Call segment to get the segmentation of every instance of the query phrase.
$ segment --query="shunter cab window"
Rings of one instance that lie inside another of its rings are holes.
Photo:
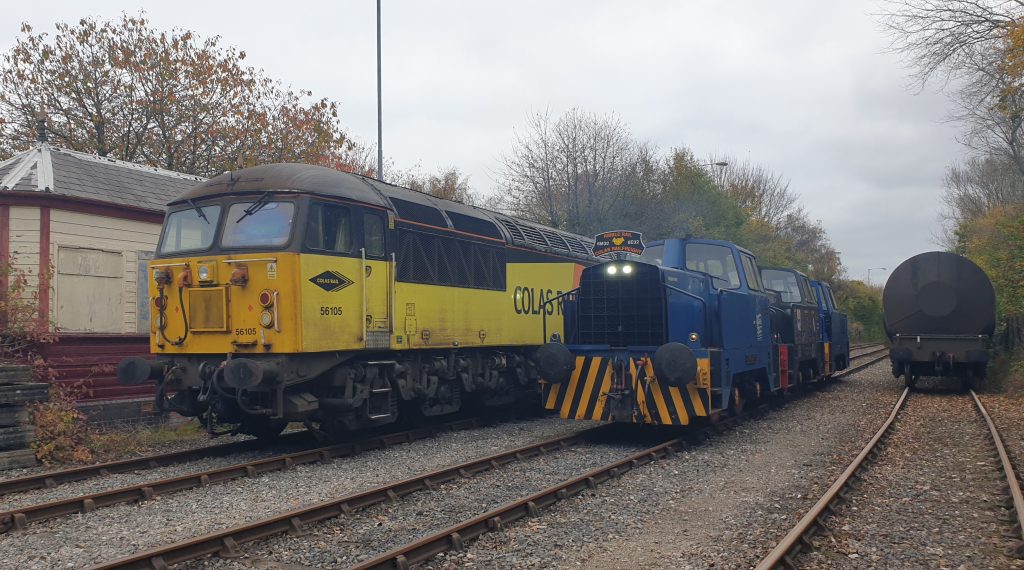
[[[364,214],[363,218],[364,240],[364,245],[367,257],[383,257],[385,253],[384,221],[380,215],[374,214]]]
[[[685,254],[687,269],[706,273],[713,277],[714,286],[721,288],[735,289],[740,287],[740,279],[732,252],[728,247],[709,244],[687,244]]]
[[[833,293],[830,287],[825,286],[824,290],[825,289],[829,304],[832,309],[836,308],[837,306]]]
[[[752,290],[759,291],[763,290],[759,272],[757,268],[756,263],[751,255],[741,254],[741,259],[748,287]]]
[[[316,203],[311,208],[306,237],[306,246],[312,249],[337,253],[350,253],[352,249],[352,227],[351,214],[348,207]]]
[[[212,243],[219,219],[221,209],[221,205],[211,205],[198,208],[190,208],[174,212],[167,217],[160,243],[159,253],[165,254],[208,249]]]
[[[773,269],[766,269],[762,271],[762,278],[769,289],[780,292],[782,301],[788,303],[799,303],[802,299],[801,289],[798,281],[796,275],[788,271],[777,270]]]
[[[288,242],[294,218],[294,204],[290,202],[255,201],[232,204],[229,208],[221,242],[224,247],[254,247],[283,246]]]

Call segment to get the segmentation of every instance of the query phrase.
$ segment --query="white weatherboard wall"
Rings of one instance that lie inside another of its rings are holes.
[[[11,206],[9,210],[10,226],[9,230],[10,252],[15,269],[24,270],[30,275],[29,284],[29,293],[36,291],[39,261],[40,211],[38,207]]]
[[[148,332],[148,325],[139,327],[139,258],[155,250],[161,226],[157,224],[57,209],[52,209],[50,230],[51,254],[55,272],[51,293],[51,318],[62,331],[124,333]],[[38,245],[38,212],[36,222]]]

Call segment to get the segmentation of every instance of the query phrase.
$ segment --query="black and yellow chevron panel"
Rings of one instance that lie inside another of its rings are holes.
[[[587,419],[597,421],[612,421],[666,425],[688,425],[693,418],[707,416],[710,408],[710,395],[708,389],[691,383],[683,387],[662,386],[655,378],[650,358],[630,358],[623,362],[600,356],[577,356],[574,370],[568,382],[563,384],[542,384],[542,397],[546,409],[558,411],[563,419]],[[706,360],[699,368],[707,370]]]

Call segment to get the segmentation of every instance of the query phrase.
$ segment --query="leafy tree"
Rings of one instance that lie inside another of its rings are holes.
[[[855,341],[880,341],[886,338],[882,308],[882,287],[869,286],[860,281],[854,280],[847,281],[843,280],[833,284],[836,301],[840,309],[847,314],[850,325],[851,339]]]
[[[476,204],[480,198],[469,186],[469,177],[464,174],[455,166],[447,168],[442,168],[433,174],[425,175],[417,173],[408,173],[404,175],[399,184],[420,192],[426,193],[436,197],[472,205]]]
[[[8,155],[34,138],[34,121],[40,111],[47,114],[51,140],[62,147],[205,176],[213,175],[231,167],[275,161],[291,161],[330,165],[345,161],[355,149],[348,143],[339,123],[337,103],[324,98],[314,99],[310,91],[287,89],[260,70],[244,65],[245,51],[222,46],[218,36],[202,39],[189,30],[174,29],[169,32],[154,30],[144,16],[123,16],[115,22],[84,18],[76,24],[58,23],[55,36],[35,32],[29,24],[22,24],[22,36],[0,62],[0,130]]]

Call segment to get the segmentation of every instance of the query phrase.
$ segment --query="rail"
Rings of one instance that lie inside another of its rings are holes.
[[[887,419],[867,444],[825,493],[784,537],[768,555],[756,566],[756,570],[772,570],[779,567],[795,567],[793,559],[803,547],[810,545],[810,538],[824,523],[827,514],[836,500],[843,497],[843,491],[860,473],[867,459],[877,457],[876,447],[889,435],[890,429],[908,397],[910,391],[908,387],[903,392]]]
[[[324,462],[370,450],[416,441],[452,431],[460,431],[477,427],[485,423],[474,419],[468,419],[367,438],[357,441],[337,444],[264,458],[160,480],[144,482],[105,491],[16,508],[0,512],[0,534],[15,530],[24,530],[30,523],[53,519],[119,504],[151,500],[153,497],[277,471],[287,470],[295,466]]]
[[[49,489],[65,483],[75,482],[106,475],[136,471],[142,469],[151,469],[213,457],[262,449],[268,446],[266,442],[253,439],[244,441],[209,446],[146,456],[42,473],[0,481],[0,496],[39,489]],[[311,436],[307,431],[287,434],[278,440],[276,444],[298,442]]]
[[[575,445],[596,432],[606,430],[608,426],[599,426],[584,431],[497,453],[452,466],[432,471],[364,491],[283,513],[269,518],[172,544],[159,547],[92,567],[92,570],[104,570],[118,568],[161,568],[213,554],[225,556],[237,553],[238,545],[284,533],[301,533],[309,524],[355,512],[373,505],[397,499],[424,490],[433,490],[437,485],[462,478],[466,478],[519,461]]]

